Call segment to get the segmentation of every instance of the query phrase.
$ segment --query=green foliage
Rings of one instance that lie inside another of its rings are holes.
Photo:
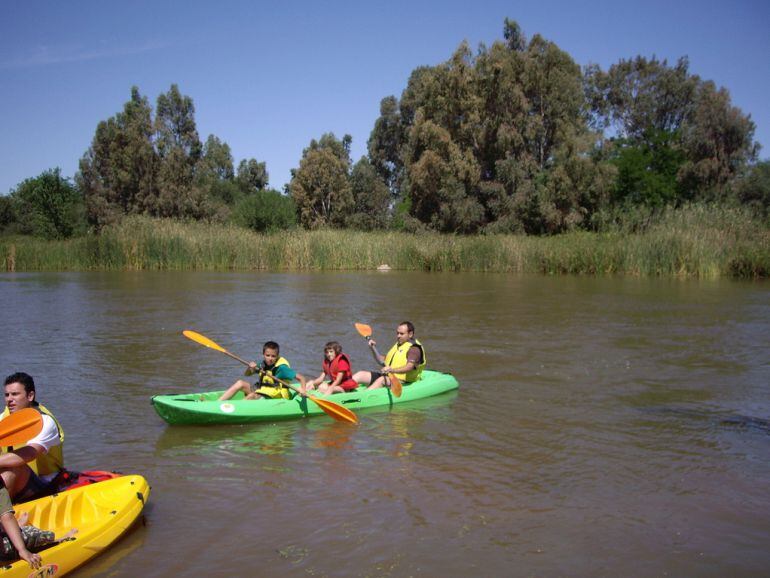
[[[640,56],[630,60],[622,59],[605,73],[595,66],[589,67],[586,72],[587,93],[598,125],[612,127],[619,137],[634,142],[644,141],[646,136],[653,136],[663,133],[673,133],[680,129],[691,110],[699,81],[698,77],[689,75],[687,58],[680,58],[674,66],[669,66],[666,60],[660,61],[654,57],[650,59]]]
[[[745,174],[734,183],[734,192],[739,202],[749,207],[761,215],[766,218],[770,216],[770,160],[765,160],[749,167]]]
[[[688,158],[680,170],[680,177],[691,198],[699,200],[708,200],[724,197],[728,190],[730,181],[736,177],[747,164],[755,160],[760,146],[753,141],[755,126],[752,120],[731,104],[729,93],[723,88],[717,89],[713,82],[709,81],[699,85],[692,112],[682,129],[682,145]]]
[[[354,209],[354,201],[349,179],[350,161],[349,153],[351,138],[347,134],[341,142],[333,134],[327,133],[318,141],[312,140],[309,147],[305,149],[298,169],[292,171],[293,175],[289,188],[292,197],[296,203],[300,224],[307,228],[317,228],[326,226],[337,227],[345,227]]]
[[[80,170],[76,178],[77,186],[84,194],[89,222],[98,228],[117,221],[125,214],[153,213],[157,194],[155,182],[158,161],[152,140],[154,134],[151,107],[146,97],[141,96],[137,88],[133,86],[130,101],[125,104],[122,112],[98,125],[91,146],[80,162]]]
[[[168,92],[158,96],[155,119],[147,98],[140,95],[136,87],[132,88],[131,99],[116,116],[99,123],[92,144],[81,160],[76,180],[85,197],[89,222],[97,229],[116,222],[127,215],[145,215],[220,222],[227,219],[232,205],[240,199],[242,192],[233,187],[235,179],[230,147],[211,134],[202,145],[197,132],[192,99],[181,94],[177,85],[172,85]],[[267,172],[263,162],[260,167],[264,186],[267,181]],[[249,192],[245,185],[243,192]]]
[[[237,203],[233,210],[233,219],[236,224],[258,232],[272,232],[293,228],[296,224],[296,208],[293,199],[274,190],[261,190],[250,194]]]
[[[376,121],[367,144],[369,159],[378,174],[392,192],[397,192],[403,169],[403,163],[400,158],[400,146],[405,139],[398,108],[398,100],[393,96],[389,96],[382,99],[380,106],[380,116]]]
[[[0,195],[0,233],[8,230],[10,226],[17,222],[13,201],[11,197],[6,195]]]
[[[638,233],[576,231],[542,238],[518,235],[463,236],[427,233],[341,231],[324,229],[309,231],[295,229],[280,235],[264,235],[233,225],[185,223],[173,220],[131,216],[119,224],[107,227],[100,234],[54,241],[0,237],[0,269],[24,271],[80,269],[117,270],[372,270],[384,262],[399,270],[518,272],[522,273],[700,277],[766,277],[770,272],[770,232],[749,210],[702,204],[658,211]]]
[[[203,147],[203,153],[197,168],[197,175],[199,179],[225,181],[232,181],[234,177],[233,160],[230,147],[214,135],[209,135]]]
[[[594,125],[603,128],[610,127],[618,136],[619,151],[616,160],[626,169],[619,172],[621,180],[618,184],[621,199],[627,200],[637,194],[641,202],[657,202],[693,200],[707,200],[724,197],[729,190],[731,181],[739,175],[743,167],[755,159],[758,149],[753,140],[755,127],[750,118],[731,105],[729,94],[724,88],[717,89],[712,81],[704,81],[688,72],[688,60],[682,57],[673,67],[666,62],[639,56],[632,60],[621,60],[605,73],[595,66],[586,70],[586,92],[592,108]],[[671,183],[673,174],[677,183]]]
[[[268,186],[269,176],[267,171],[265,162],[259,162],[253,159],[245,159],[241,161],[238,167],[237,178],[238,183],[244,193],[250,193],[264,189]]]
[[[365,230],[381,229],[387,226],[389,219],[388,211],[390,202],[390,191],[368,159],[363,157],[353,166],[350,176],[351,190],[354,202],[353,214],[348,219],[349,226],[356,229]]]
[[[615,156],[612,161],[618,170],[613,199],[620,204],[642,204],[652,206],[664,206],[684,198],[678,178],[678,172],[684,161],[684,155],[680,149],[675,148],[676,133],[656,132],[648,131],[637,145],[623,141],[617,141]]]
[[[47,171],[37,177],[24,180],[11,194],[10,200],[13,205],[13,217],[16,222],[18,232],[48,239],[64,239],[83,232],[85,228],[84,207],[83,200],[78,190],[66,179],[61,177],[59,168]]]
[[[414,69],[399,102],[392,97],[382,101],[380,117],[369,141],[369,156],[380,174],[386,177],[400,200],[409,198],[409,218],[395,220],[412,229],[411,218],[437,231],[463,233],[504,231],[557,232],[582,225],[596,208],[608,200],[608,173],[591,151],[595,140],[588,131],[582,73],[574,60],[555,45],[536,34],[528,43],[517,23],[506,19],[504,30],[505,42],[496,42],[488,49],[482,45],[475,57],[464,42],[445,64]],[[569,190],[580,185],[584,190]]]

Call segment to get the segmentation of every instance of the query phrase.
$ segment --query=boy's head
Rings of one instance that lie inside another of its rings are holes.
[[[279,344],[273,341],[267,341],[263,346],[263,350],[262,350],[265,363],[269,366],[275,365],[280,356],[280,349]]]
[[[338,342],[334,341],[329,341],[324,347],[324,353],[326,357],[329,361],[333,360],[334,358],[342,352],[342,347]]]

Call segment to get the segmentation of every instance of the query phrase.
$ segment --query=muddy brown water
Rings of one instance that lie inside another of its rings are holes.
[[[72,576],[427,576],[761,576],[770,569],[770,285],[760,282],[408,273],[40,273],[0,275],[2,338],[0,372],[28,371],[35,377],[40,399],[54,411],[66,430],[66,462],[71,469],[110,469],[145,475],[153,488],[143,523]],[[181,337],[182,329],[196,329],[242,357],[256,358],[264,340],[276,339],[295,369],[317,375],[324,342],[339,339],[356,368],[372,368],[369,353],[352,323],[369,322],[383,350],[393,341],[397,322],[412,319],[433,368],[452,372],[460,382],[460,391],[411,404],[359,412],[360,426],[353,427],[322,417],[273,424],[196,427],[169,427],[154,413],[149,400],[154,394],[219,389],[241,376],[241,365]]]

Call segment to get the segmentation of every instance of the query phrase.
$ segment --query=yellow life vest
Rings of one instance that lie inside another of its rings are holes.
[[[255,385],[256,387],[255,392],[270,398],[277,398],[290,399],[292,396],[290,389],[273,379],[273,372],[280,366],[284,365],[290,368],[290,365],[285,358],[280,357],[275,364],[270,370],[262,368],[264,373],[260,373],[260,378]]]
[[[260,368],[264,373],[260,373],[260,378],[256,385],[272,385],[276,384],[282,387],[285,387],[273,380],[273,371],[277,369],[280,366],[285,365],[290,368],[289,362],[284,358],[280,357],[275,364],[271,369],[267,369],[263,366],[264,362],[260,364]]]
[[[398,373],[394,374],[398,379],[408,382],[413,382],[419,380],[422,372],[426,364],[426,357],[424,349],[421,343],[415,339],[407,341],[400,345],[397,342],[388,352],[385,359],[386,364],[390,367],[403,367],[408,363],[407,353],[412,346],[418,346],[421,351],[421,359],[417,367],[410,371],[405,373]]]
[[[64,469],[63,456],[64,432],[59,422],[51,412],[40,403],[32,407],[40,412],[52,418],[58,429],[59,434],[60,444],[51,448],[48,452],[39,454],[36,458],[26,464],[37,474],[41,476],[57,473]],[[26,447],[28,443],[24,443],[16,446],[4,448],[0,449],[0,453],[5,453]],[[0,421],[9,415],[9,409],[6,407],[0,418]]]

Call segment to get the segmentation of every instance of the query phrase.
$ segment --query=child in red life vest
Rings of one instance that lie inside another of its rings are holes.
[[[358,385],[352,378],[352,370],[349,358],[346,354],[342,352],[342,348],[339,343],[335,341],[327,342],[324,348],[324,357],[322,365],[322,371],[317,378],[310,380],[306,383],[307,389],[311,390],[317,387],[319,393],[325,394],[334,393],[342,393],[356,389]]]

